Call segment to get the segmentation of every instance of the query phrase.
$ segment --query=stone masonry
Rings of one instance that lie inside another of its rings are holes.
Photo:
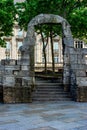
[[[71,32],[69,23],[63,18],[57,15],[49,14],[40,14],[32,19],[28,25],[28,29],[26,37],[24,40],[23,46],[20,48],[21,54],[22,56],[20,61],[14,60],[2,60],[1,65],[0,74],[1,86],[3,89],[3,101],[5,103],[21,103],[32,102],[31,96],[33,88],[35,84],[34,63],[34,52],[35,40],[35,35],[34,26],[38,25],[39,24],[53,23],[54,24],[61,24],[63,31],[63,51],[64,63],[63,78],[64,90],[66,91],[70,91],[71,95],[73,100],[78,101],[83,101],[81,102],[87,101],[87,74],[86,72],[87,66],[85,63],[85,55],[87,55],[87,49],[78,49],[74,48],[74,44]],[[1,92],[2,90],[2,89],[0,89]]]

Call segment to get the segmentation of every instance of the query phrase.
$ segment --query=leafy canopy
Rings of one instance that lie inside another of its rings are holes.
[[[41,13],[52,14],[56,14],[61,16],[65,18],[70,23],[73,36],[76,38],[86,39],[87,35],[87,1],[85,0],[25,0],[25,2],[19,4],[19,3],[16,5],[17,13],[19,16],[19,18],[17,20],[21,28],[27,30],[27,26],[30,20],[37,15]],[[58,27],[56,25],[54,30],[53,28],[54,33],[56,29],[56,31],[59,34],[60,31],[58,31]]]
[[[14,24],[15,12],[15,8],[13,0],[0,0],[0,45],[3,46],[5,45],[5,41],[3,39],[4,36],[8,36],[12,35],[12,29]]]

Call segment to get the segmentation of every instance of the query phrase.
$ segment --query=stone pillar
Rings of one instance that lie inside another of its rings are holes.
[[[64,58],[63,56],[64,60],[64,63],[63,61],[64,65],[63,68],[64,66],[63,75],[63,81],[64,87],[64,91],[69,91],[70,87],[70,68],[69,55],[69,51],[67,47],[65,47],[64,52]]]

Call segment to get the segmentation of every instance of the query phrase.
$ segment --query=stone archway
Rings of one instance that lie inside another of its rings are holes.
[[[59,24],[59,22],[62,26],[63,34],[63,52],[64,62],[63,79],[63,83],[65,91],[71,90],[70,91],[71,95],[74,100],[77,101],[87,101],[87,66],[85,63],[84,56],[87,55],[87,49],[83,48],[74,48],[74,44],[71,32],[69,23],[63,18],[57,15],[49,14],[40,14],[32,19],[28,25],[28,29],[26,37],[24,40],[24,44],[23,45],[20,49],[21,51],[22,57],[20,61],[13,60],[7,61],[2,61],[2,71],[1,76],[3,88],[3,102],[6,103],[12,103],[27,102],[31,102],[32,97],[31,96],[33,86],[34,82],[34,52],[35,38],[34,27],[35,25],[48,23]]]
[[[48,23],[59,24],[59,22],[62,26],[63,34],[63,54],[64,62],[63,79],[63,83],[65,91],[71,90],[70,91],[70,93],[73,99],[73,100],[78,101],[84,102],[85,100],[87,103],[87,65],[85,62],[85,55],[87,55],[87,48],[74,48],[74,44],[71,32],[69,23],[63,18],[57,15],[49,14],[40,14],[32,19],[28,25],[28,29],[26,37],[24,40],[24,44],[23,45],[20,49],[21,51],[22,57],[20,61],[15,60],[11,60],[7,61],[6,60],[2,60],[2,66],[0,78],[1,78],[1,84],[3,87],[3,92],[1,88],[1,93],[3,93],[3,100],[4,103],[19,103],[24,102],[22,103],[31,102],[32,100],[32,95],[31,97],[33,86],[34,88],[34,52],[35,38],[34,27],[35,25]]]
[[[29,83],[34,82],[34,53],[35,37],[35,33],[34,26],[41,24],[46,24],[46,23],[50,24],[48,23],[59,24],[59,22],[62,26],[63,32],[63,37],[64,53],[64,67],[63,82],[65,86],[65,89],[67,89],[67,88],[70,83],[69,80],[70,82],[70,66],[69,49],[70,47],[74,47],[73,42],[72,34],[71,33],[70,26],[66,19],[63,18],[57,15],[49,14],[42,14],[38,15],[31,20],[28,25],[28,29],[26,37],[24,41],[24,43],[21,49],[22,55],[22,64],[28,65],[29,69],[28,67],[29,71],[29,75],[28,80],[29,78]]]

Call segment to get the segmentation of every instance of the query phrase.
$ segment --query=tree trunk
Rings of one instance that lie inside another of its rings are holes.
[[[41,31],[41,35],[43,46],[43,51],[44,59],[44,63],[45,73],[47,73],[47,62],[46,53],[46,49],[44,39],[42,32]]]
[[[50,38],[51,46],[52,58],[52,68],[53,74],[55,72],[55,68],[54,57],[53,44],[52,31],[51,29],[50,31]]]

